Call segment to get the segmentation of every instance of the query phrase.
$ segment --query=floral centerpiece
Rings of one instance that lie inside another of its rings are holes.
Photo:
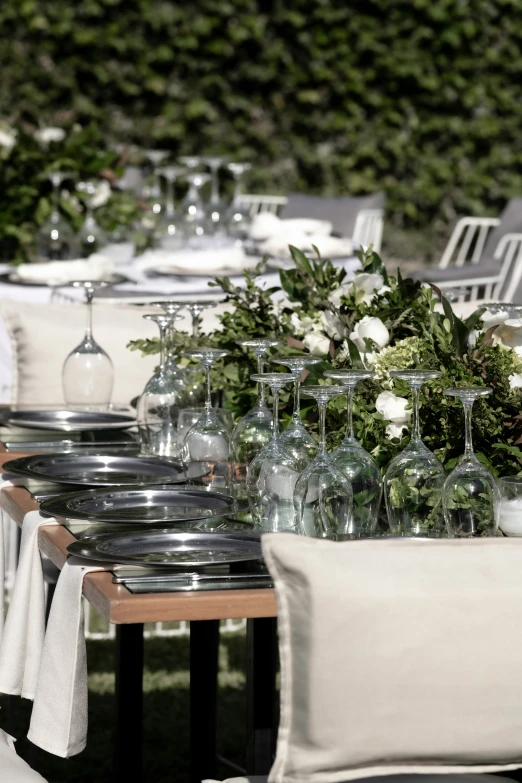
[[[214,388],[223,390],[226,405],[238,418],[253,406],[255,391],[249,377],[255,370],[253,357],[236,345],[239,339],[270,337],[282,340],[286,353],[309,352],[323,360],[312,367],[304,383],[328,383],[323,374],[326,369],[368,366],[376,371],[376,380],[358,384],[354,407],[355,434],[362,446],[371,453],[383,471],[409,440],[408,427],[411,416],[411,394],[406,383],[390,377],[390,371],[420,367],[441,371],[442,376],[423,385],[420,413],[425,445],[433,451],[447,470],[453,469],[463,451],[463,414],[460,402],[442,394],[447,387],[472,385],[491,386],[494,394],[477,402],[472,414],[476,457],[496,476],[519,473],[521,465],[522,421],[519,390],[522,385],[522,321],[510,321],[505,313],[495,317],[483,308],[462,321],[438,290],[416,281],[388,274],[379,256],[371,251],[360,255],[361,268],[349,282],[344,270],[321,258],[309,259],[295,247],[291,249],[296,268],[280,272],[280,286],[264,290],[256,284],[256,276],[262,269],[245,273],[246,287],[234,287],[228,278],[217,278],[213,284],[224,291],[229,307],[219,318],[221,328],[200,341],[228,350],[228,356],[215,368]],[[344,435],[346,402],[341,396],[330,402],[327,413],[327,428],[330,447],[336,446]],[[304,402],[301,415],[313,431],[317,426],[313,404]],[[138,341],[131,346],[149,353],[157,351],[156,341]],[[190,338],[179,332],[173,347],[181,355]],[[283,413],[291,414],[291,401],[282,394]]]

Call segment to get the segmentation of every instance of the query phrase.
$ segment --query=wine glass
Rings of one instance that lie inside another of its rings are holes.
[[[487,396],[492,393],[492,388],[471,386],[444,390],[446,395],[460,399],[464,408],[465,430],[465,451],[460,463],[454,468],[445,481],[443,493],[444,516],[449,535],[459,537],[495,536],[497,533],[500,497],[497,485],[492,475],[478,460],[473,452],[471,415],[473,405],[476,399]]]
[[[189,169],[194,169],[199,168],[202,163],[202,158],[198,156],[179,156],[179,160],[182,165]]]
[[[377,524],[382,494],[382,482],[381,473],[374,459],[359,443],[355,437],[353,425],[353,402],[355,388],[358,382],[374,378],[376,372],[362,369],[326,371],[324,375],[342,385],[346,389],[347,403],[347,424],[345,437],[340,445],[331,455],[332,460],[336,467],[345,473],[351,482],[353,493],[353,509],[354,525],[367,536],[373,535]]]
[[[144,320],[153,321],[159,327],[160,341],[160,365],[146,384],[143,392],[138,401],[137,410],[138,425],[143,453],[157,456],[174,457],[179,456],[179,448],[177,430],[179,413],[185,402],[185,379],[174,373],[168,371],[166,365],[166,336],[176,315],[158,314],[144,314]]]
[[[230,478],[230,441],[228,431],[213,408],[211,400],[211,368],[214,362],[226,356],[227,352],[222,350],[209,348],[202,348],[185,352],[186,356],[201,363],[205,371],[206,379],[206,392],[205,407],[203,412],[195,424],[187,431],[183,445],[183,458],[186,463],[193,462],[199,463],[209,473],[206,479],[211,486],[228,487]]]
[[[183,306],[188,310],[191,316],[192,324],[192,337],[197,338],[201,336],[200,325],[201,327],[201,317],[205,309],[209,309],[218,305],[220,301],[212,300],[195,300],[193,301],[183,302]]]
[[[258,395],[256,404],[237,424],[232,435],[232,448],[236,465],[236,478],[244,478],[243,470],[269,441],[272,434],[273,416],[266,405],[265,384],[258,383]],[[237,341],[238,345],[250,350],[254,353],[257,359],[257,375],[263,374],[264,369],[264,357],[270,348],[280,345],[280,341],[267,339],[248,339]]]
[[[71,286],[84,289],[87,306],[87,326],[85,335],[82,341],[67,357],[63,365],[62,376],[63,391],[66,405],[90,409],[106,408],[110,405],[114,374],[112,361],[108,355],[95,340],[93,336],[92,323],[93,319],[92,302],[95,291],[108,285],[107,281],[72,281]]]
[[[254,525],[273,532],[294,529],[293,506],[293,490],[300,473],[300,465],[296,458],[284,448],[280,435],[278,417],[279,395],[281,389],[287,384],[294,381],[294,376],[289,373],[262,373],[252,375],[251,380],[261,384],[266,384],[270,387],[273,397],[273,423],[271,440],[257,455],[247,467],[246,486],[250,509]]]
[[[184,223],[184,229],[187,245],[196,249],[203,246],[206,237],[210,232],[210,228],[207,214],[202,202],[200,191],[203,186],[211,179],[209,174],[196,172],[186,174],[185,177],[189,184],[189,189],[181,204],[181,212]]]
[[[185,235],[185,225],[183,220],[177,212],[175,208],[174,193],[175,184],[177,177],[185,173],[186,169],[175,166],[164,166],[157,169],[157,174],[163,176],[167,184],[165,209],[161,211],[154,230],[154,236],[156,244],[162,249],[170,251],[178,250],[182,247],[186,240]]]
[[[233,200],[225,216],[225,220],[227,225],[227,231],[230,237],[235,240],[236,244],[242,245],[248,234],[249,227],[251,223],[251,216],[248,210],[241,203],[240,199],[242,192],[242,178],[245,172],[251,169],[251,163],[241,163],[233,162],[228,164],[227,168],[233,174],[235,182]]]
[[[351,484],[347,476],[335,466],[326,448],[326,409],[328,400],[345,392],[343,386],[325,386],[313,385],[302,388],[302,394],[316,399],[319,410],[319,420],[320,440],[317,456],[302,473],[295,486],[294,495],[294,504],[295,524],[298,532],[311,537],[326,538],[340,541],[360,537],[360,533],[354,523],[352,510],[353,504],[353,494]]]
[[[201,158],[201,163],[209,168],[211,172],[211,184],[212,182],[211,194],[208,211],[213,225],[215,229],[222,227],[224,213],[226,212],[226,208],[220,198],[219,185],[219,170],[227,162],[227,158],[216,156],[209,156]]]
[[[271,362],[282,365],[288,368],[294,377],[294,404],[291,424],[285,429],[282,435],[282,440],[286,448],[300,460],[303,468],[307,466],[315,456],[317,452],[317,443],[307,431],[302,423],[300,411],[300,399],[301,377],[304,370],[308,367],[318,363],[322,360],[316,357],[301,355],[294,355],[290,356],[275,356]]]
[[[440,377],[442,373],[432,370],[415,369],[411,370],[390,371],[390,376],[405,381],[410,386],[412,394],[412,416],[411,437],[408,446],[390,462],[384,478],[384,493],[388,518],[392,531],[396,534],[406,536],[440,537],[443,531],[442,496],[445,475],[443,466],[432,452],[428,450],[421,439],[419,416],[419,398],[421,386],[426,382]]]
[[[85,208],[85,220],[78,233],[78,240],[83,256],[88,256],[97,251],[108,244],[108,239],[105,233],[98,224],[94,216],[94,212],[93,199],[96,193],[97,184],[92,181],[78,183],[78,190],[86,194],[84,198]]]
[[[152,171],[152,185],[145,186],[143,194],[150,203],[150,207],[154,216],[158,216],[162,210],[162,192],[159,174],[157,170],[161,163],[167,159],[170,153],[166,150],[156,149],[148,149],[143,151],[150,164]]]
[[[38,261],[45,262],[55,260],[68,260],[74,258],[78,251],[76,237],[70,224],[59,213],[59,189],[64,180],[71,178],[73,174],[58,171],[54,171],[44,175],[52,183],[51,213],[39,228],[36,237],[36,252]]]

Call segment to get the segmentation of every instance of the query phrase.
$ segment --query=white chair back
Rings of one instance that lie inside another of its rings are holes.
[[[492,228],[497,227],[500,223],[500,219],[485,217],[464,217],[458,221],[442,255],[439,264],[439,268],[446,268],[450,266],[460,267],[468,263],[474,264],[479,262],[488,236]]]
[[[379,253],[381,249],[382,243],[384,216],[384,209],[363,209],[358,212],[353,233],[353,240],[366,248],[371,245],[374,251]]]
[[[265,212],[269,212],[276,215],[280,209],[287,204],[288,200],[286,196],[270,195],[246,194],[241,194],[237,199],[237,203],[246,209],[252,218],[257,214]]]

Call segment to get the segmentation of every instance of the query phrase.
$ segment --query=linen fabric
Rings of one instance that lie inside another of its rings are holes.
[[[270,533],[262,538],[263,554],[275,584],[278,611],[281,666],[281,715],[276,758],[268,780],[272,783],[337,783],[376,775],[477,772],[515,769],[522,766],[522,680],[520,673],[522,579],[522,545],[517,539],[435,540],[380,539],[340,543]]]
[[[112,569],[111,565],[97,563],[89,565],[76,558],[69,558],[62,570],[58,580],[49,616],[28,736],[31,742],[50,753],[66,758],[81,752],[86,747],[88,718],[87,713],[88,698],[86,647],[84,633],[84,614],[82,598],[83,579],[87,573]]]
[[[0,304],[0,309],[11,341],[12,353],[12,369],[11,402],[31,404],[64,404],[62,381],[62,368],[67,355],[82,341],[85,331],[87,315],[86,306],[11,302],[3,300]],[[132,339],[157,337],[158,331],[155,324],[143,319],[143,309],[128,306],[95,304],[93,309],[94,333],[95,339],[111,358],[114,368],[113,402],[126,404],[137,395],[141,394],[158,361],[158,356],[142,357],[139,351],[130,351],[126,346]]]
[[[39,526],[44,525],[54,525],[59,524],[56,519],[43,517],[38,510],[26,513],[23,521],[18,566],[7,615],[0,644],[0,692],[30,699],[34,698],[39,671],[45,632],[45,590],[42,563],[38,543]]]
[[[14,738],[2,730],[0,730],[0,783],[39,783],[45,783],[45,779],[28,765],[24,760],[17,755],[14,745]]]

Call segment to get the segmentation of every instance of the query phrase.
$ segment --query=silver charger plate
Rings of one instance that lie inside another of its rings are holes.
[[[220,564],[226,564],[261,559],[262,555],[260,542],[251,536],[231,535],[216,533],[180,533],[167,529],[150,529],[126,533],[102,535],[74,542],[67,547],[68,553],[83,558],[114,563],[128,563],[140,565],[196,567]]]
[[[79,454],[71,455],[60,453],[51,453],[20,458],[4,463],[3,470],[12,474],[41,481],[49,481],[55,483],[94,486],[140,486],[158,484],[181,484],[204,477],[209,472],[197,464],[191,464],[186,469],[178,462],[155,457],[97,454]]]
[[[5,421],[8,425],[25,428],[73,432],[89,430],[120,429],[131,427],[137,424],[133,415],[106,411],[90,411],[48,410],[35,409],[31,410],[10,411]]]
[[[39,511],[46,516],[58,517],[96,522],[149,523],[180,522],[226,515],[235,511],[235,502],[233,497],[220,493],[199,489],[164,485],[159,486],[147,486],[139,489],[123,488],[118,489],[102,488],[68,493],[42,501]]]

